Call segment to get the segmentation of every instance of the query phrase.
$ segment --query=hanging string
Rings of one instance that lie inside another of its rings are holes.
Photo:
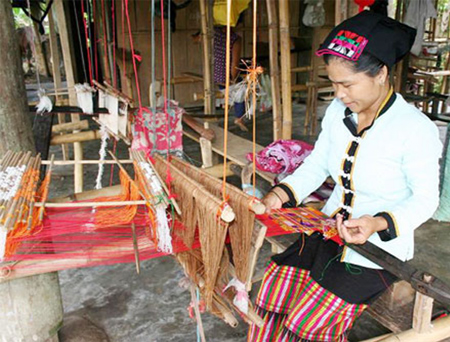
[[[116,15],[115,10],[116,12],[115,5],[115,0],[111,1],[112,29],[112,38],[113,60],[113,86],[116,90],[118,86],[116,62],[116,28],[115,19]],[[114,164],[111,165],[110,178],[110,186],[112,186],[114,174],[115,166]],[[117,145],[117,141],[115,138],[113,141],[113,154],[116,155]]]
[[[122,14],[122,49],[123,47],[122,54],[122,64],[123,78],[125,82],[126,80],[126,55],[125,36],[125,0],[122,0],[121,4]],[[132,96],[132,94],[128,94],[131,96]]]
[[[170,146],[171,141],[170,136],[172,133],[171,120],[174,118],[175,112],[171,111],[171,105],[170,101],[172,97],[171,96],[171,91],[172,85],[171,80],[172,58],[172,48],[171,50],[172,42],[171,21],[171,7],[169,4],[168,9],[168,22],[169,24],[167,29],[168,35],[168,58],[167,56],[168,63],[168,67],[167,78],[169,83],[168,86],[168,96],[166,101],[167,103],[168,119],[167,123],[168,127],[167,132],[168,130],[168,141],[167,139],[168,152],[169,154],[171,149]]]
[[[134,45],[131,28],[131,26],[128,7],[129,9],[129,0],[124,0],[125,2],[125,11],[129,36],[130,47],[131,51],[133,66],[135,77],[136,88],[138,97],[139,109],[139,116],[142,120],[142,108],[143,110],[141,96],[137,69],[136,59],[140,59],[141,57],[135,54]]]
[[[77,33],[79,46],[82,47],[82,41],[80,31],[80,26],[79,22],[78,17],[76,14],[77,12],[76,3],[74,2],[72,2],[73,6],[75,19],[76,23]],[[84,57],[81,58],[83,72],[84,74],[84,80],[87,81],[88,79],[87,73],[87,69],[85,63]]]
[[[228,128],[229,100],[230,73],[230,49],[231,25],[230,27],[231,19],[231,0],[227,0],[227,21],[226,48],[226,71],[225,94],[225,102],[224,125],[224,141],[223,172],[223,176],[222,191],[223,201],[226,201],[227,197],[226,193],[226,189],[227,165],[227,150]]]
[[[112,37],[113,57],[113,86],[116,90],[118,86],[117,78],[116,57],[116,26],[115,19],[116,17],[115,0],[114,0],[110,3],[112,4],[111,10],[112,16],[112,33],[113,37]]]
[[[143,134],[148,146],[149,145],[148,136],[148,128],[143,124],[144,122],[143,112],[149,112],[149,110],[143,107],[138,74],[136,60],[141,60],[141,56],[135,54],[134,45],[131,27],[129,12],[129,0],[125,0],[125,11],[129,36],[130,47],[131,51],[135,81],[138,98],[139,107],[138,108],[138,118],[141,124],[139,129],[143,131]]]
[[[95,79],[98,80],[99,80],[98,71],[98,49],[97,47],[100,41],[97,38],[97,27],[95,27],[93,35],[93,43],[94,41],[93,48],[94,61]],[[96,1],[94,0],[93,5],[93,16],[95,19],[96,15]]]
[[[168,33],[168,58],[167,56],[168,62],[168,67],[167,78],[169,83],[168,92],[168,102],[171,99],[171,86],[172,88],[171,81],[171,69],[172,65],[171,50],[171,37],[172,39],[171,30],[171,24],[170,26],[171,20],[171,7],[173,7],[169,5],[168,8],[168,23],[169,23],[167,31]],[[169,112],[170,110],[170,102],[169,102],[168,106]]]
[[[109,68],[107,48],[107,35],[106,20],[105,7],[104,0],[101,0],[102,10],[102,14],[103,30],[103,34],[104,54],[105,58],[104,59],[104,65],[105,73],[104,77],[107,73],[106,72]],[[94,4],[95,2],[95,0],[94,0]]]
[[[256,64],[257,52],[256,48],[257,38],[257,0],[253,0],[253,47],[252,70],[251,76],[252,88],[252,106],[253,116],[252,120],[253,124],[252,135],[252,178],[253,192],[253,196],[256,196],[256,86],[258,74],[256,72]]]
[[[156,146],[156,98],[154,90],[156,81],[155,76],[155,24],[154,20],[155,16],[155,0],[152,0],[151,3],[151,80],[153,88],[151,95],[152,97],[151,101],[152,105],[151,111],[152,111],[151,125],[152,129],[152,149],[151,154]]]
[[[90,44],[87,25],[87,14],[85,11],[84,0],[82,0],[81,3],[81,9],[84,27],[86,43],[87,56],[88,60],[89,70],[89,78],[91,86],[93,85],[93,78],[91,62],[90,49]]]
[[[165,39],[164,11],[164,1],[160,1],[161,18],[162,50],[163,77],[163,87],[164,109],[164,113],[166,117],[166,136],[168,149],[167,150],[167,159],[169,162],[170,156],[170,141],[169,132],[170,118],[168,114],[167,104],[168,100],[167,95],[167,85],[166,62]],[[168,189],[170,196],[172,195],[171,188],[171,180],[170,165],[171,164],[167,163],[166,180],[167,185],[168,183]],[[170,24],[169,27],[170,30]]]

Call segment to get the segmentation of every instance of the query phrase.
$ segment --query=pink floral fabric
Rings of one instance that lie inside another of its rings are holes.
[[[301,165],[307,156],[311,153],[313,146],[305,142],[297,140],[277,140],[256,154],[256,167],[260,170],[270,172],[277,174],[291,174],[297,167]],[[252,161],[253,153],[248,153],[246,157],[251,163]]]

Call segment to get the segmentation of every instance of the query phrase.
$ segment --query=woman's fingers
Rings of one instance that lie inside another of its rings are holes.
[[[337,214],[336,217],[336,222],[338,233],[342,240],[343,238],[344,240],[343,229],[343,216],[341,214]]]

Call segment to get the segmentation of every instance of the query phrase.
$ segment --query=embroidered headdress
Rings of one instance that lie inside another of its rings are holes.
[[[331,54],[352,61],[357,61],[364,50],[378,59],[389,67],[391,67],[405,56],[410,50],[415,38],[416,30],[389,17],[369,11],[362,11],[362,12],[342,22],[333,29],[319,48],[316,53],[319,57],[325,54]]]

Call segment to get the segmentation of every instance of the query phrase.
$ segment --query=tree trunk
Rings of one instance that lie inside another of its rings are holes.
[[[52,273],[1,283],[0,288],[1,299],[0,304],[0,341],[43,341],[51,339],[55,340],[56,333],[62,322],[62,305],[57,273]],[[15,33],[12,10],[10,1],[0,1],[0,139],[0,158],[8,150],[18,151],[35,150],[29,115],[19,48]]]

